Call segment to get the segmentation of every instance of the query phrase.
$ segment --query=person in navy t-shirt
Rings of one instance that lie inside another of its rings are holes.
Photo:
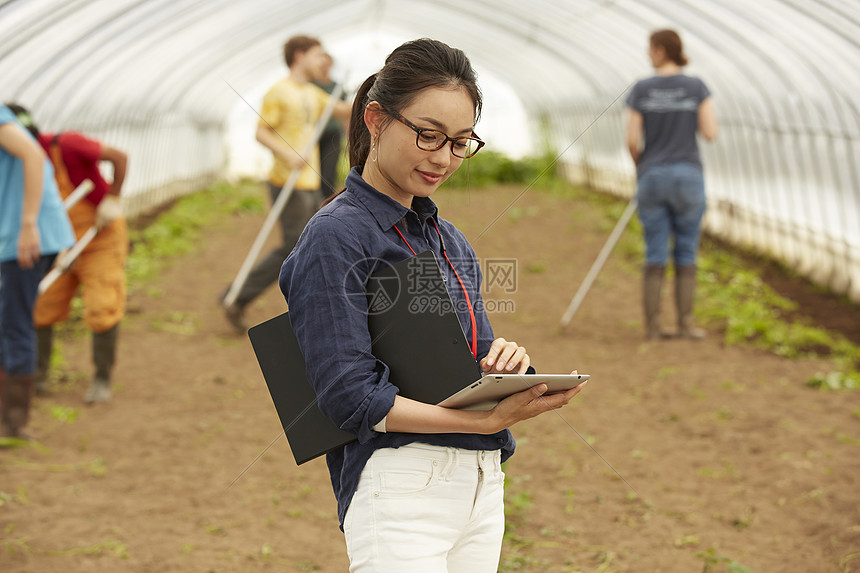
[[[669,238],[674,235],[673,257],[675,268],[675,289],[678,320],[678,336],[690,339],[704,338],[704,331],[693,326],[692,311],[695,285],[696,263],[701,221],[706,207],[702,166],[696,136],[700,133],[707,141],[713,141],[717,134],[717,125],[709,90],[700,79],[682,74],[682,68],[687,62],[679,35],[673,30],[660,30],[651,34],[649,55],[656,72],[655,76],[636,82],[626,102],[630,109],[627,131],[627,146],[637,168],[637,201],[646,243],[646,261],[643,280],[643,299],[646,337],[650,339],[677,335],[661,332],[659,324],[659,305],[665,268],[669,257]]]

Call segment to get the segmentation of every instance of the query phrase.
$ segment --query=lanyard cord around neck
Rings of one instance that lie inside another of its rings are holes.
[[[434,220],[430,218],[440,238],[441,252],[455,275],[463,291],[471,320],[471,352],[477,361],[477,346],[476,319],[474,311],[467,291],[463,282],[447,255],[443,238],[439,229]],[[400,236],[411,252],[416,256],[417,254],[406,239],[395,223],[394,228]]]

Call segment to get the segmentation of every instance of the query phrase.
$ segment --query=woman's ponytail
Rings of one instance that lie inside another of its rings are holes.
[[[369,102],[368,93],[375,82],[378,74],[373,74],[365,80],[356,93],[353,104],[349,127],[348,139],[347,143],[350,167],[363,167],[368,157],[371,144],[370,134],[364,122],[364,114],[365,108]]]
[[[368,93],[375,81],[377,74],[373,74],[360,86],[354,98],[347,137],[347,146],[350,168],[358,166],[362,169],[368,157],[370,146],[370,135],[364,122],[364,111],[368,101]],[[326,206],[345,190],[344,188],[323,200],[321,207]]]

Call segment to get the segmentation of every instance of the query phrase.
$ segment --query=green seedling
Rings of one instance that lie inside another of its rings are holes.
[[[698,546],[701,541],[698,535],[686,535],[675,539],[674,544],[675,546],[680,548],[694,546]]]
[[[523,491],[514,495],[511,501],[511,506],[515,512],[521,512],[532,507],[534,501],[532,495],[527,492]]]
[[[855,371],[848,373],[833,371],[826,374],[818,373],[807,381],[806,385],[810,387],[819,389],[823,391],[854,390],[860,389],[860,372]]]
[[[161,331],[184,335],[195,335],[199,330],[199,321],[195,314],[176,311],[167,313],[153,319],[150,324],[153,329]]]
[[[712,547],[704,551],[698,552],[695,555],[703,559],[704,565],[702,573],[716,573],[722,571],[729,573],[754,573],[753,570],[725,556],[716,554],[716,550]],[[720,567],[725,564],[725,568]]]
[[[51,417],[60,422],[65,423],[73,423],[77,418],[78,412],[75,408],[62,406],[52,406],[50,409],[50,413]]]

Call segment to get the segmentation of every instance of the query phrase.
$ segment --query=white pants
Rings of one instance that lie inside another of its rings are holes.
[[[425,573],[495,573],[499,564],[504,527],[503,473],[500,466],[500,451],[477,451],[418,444],[412,444],[399,448],[386,448],[375,451],[361,474],[359,484],[344,519],[344,530],[351,573],[392,572]]]

